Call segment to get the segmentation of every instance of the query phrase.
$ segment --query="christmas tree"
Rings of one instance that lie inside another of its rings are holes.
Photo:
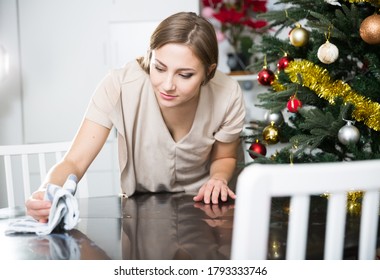
[[[263,59],[250,66],[250,70],[258,72],[258,82],[268,88],[265,92],[258,95],[259,104],[251,105],[263,108],[267,111],[263,120],[259,120],[249,134],[244,136],[247,142],[252,143],[248,151],[256,163],[292,163],[361,160],[380,158],[380,0],[280,0],[275,3],[285,5],[286,9],[269,11],[257,16],[267,21],[272,33],[264,34],[260,43],[252,46],[251,53],[263,53]],[[278,145],[278,143],[288,143],[270,157],[266,156],[266,145]],[[284,31],[287,36],[278,36]]]

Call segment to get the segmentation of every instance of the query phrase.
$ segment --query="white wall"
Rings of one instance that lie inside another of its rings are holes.
[[[0,0],[0,43],[5,49],[9,56],[10,65],[8,74],[4,79],[0,81],[0,144],[19,144],[23,142],[22,131],[22,106],[21,83],[19,57],[17,14],[17,4],[15,0]],[[0,161],[0,206],[5,205],[6,199],[6,194],[4,186],[4,171],[2,159]]]
[[[17,16],[17,6],[15,0],[0,0],[0,43],[5,49],[9,56],[10,65],[8,74],[4,79],[0,81],[0,144],[22,143],[22,114],[21,91],[21,82],[19,60],[19,56]]]

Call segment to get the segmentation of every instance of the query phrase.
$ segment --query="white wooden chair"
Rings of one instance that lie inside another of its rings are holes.
[[[30,196],[32,192],[38,188],[40,184],[44,179],[51,166],[58,162],[69,148],[72,142],[58,142],[56,143],[30,144],[16,145],[10,145],[0,146],[0,158],[3,158],[4,162],[4,170],[0,170],[0,173],[4,172],[7,197],[7,206],[11,207],[23,205],[26,199]],[[87,179],[84,175],[78,186],[78,196],[83,197],[88,197]],[[23,195],[18,193],[23,189]]]
[[[343,259],[343,254],[346,214],[347,191],[359,190],[364,192],[362,201],[358,259],[374,259],[376,255],[377,230],[379,217],[380,183],[380,160],[368,160],[363,161],[324,163],[284,164],[253,164],[246,167],[239,176],[237,184],[231,255],[231,259],[267,259],[271,202],[271,197],[290,197],[290,205],[287,240],[286,245],[286,259],[305,259],[306,253],[307,236],[310,195],[318,195],[329,192],[327,213],[324,255],[324,259]]]

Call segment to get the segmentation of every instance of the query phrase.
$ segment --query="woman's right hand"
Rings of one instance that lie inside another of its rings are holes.
[[[44,196],[45,192],[46,191],[38,190],[37,191],[33,193],[29,199],[27,200],[25,204],[26,208],[26,214],[33,217],[35,219],[42,223],[47,223],[50,211],[51,206],[51,202],[46,200],[44,200]]]

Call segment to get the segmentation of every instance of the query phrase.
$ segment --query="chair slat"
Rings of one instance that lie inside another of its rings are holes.
[[[5,157],[4,155],[5,173],[6,181],[7,193],[8,206],[13,207],[15,206],[15,201],[14,188],[12,172],[12,166],[11,157],[8,155],[6,155]]]
[[[345,228],[346,215],[347,193],[334,193],[329,195],[329,199],[327,213],[326,228],[325,241],[324,258],[327,259],[337,260],[342,259],[343,255],[344,242],[344,238],[341,238],[344,236]]]
[[[29,166],[28,155],[24,154],[21,155],[22,163],[22,173],[24,188],[24,199],[26,199],[31,196],[30,179],[30,173]]]
[[[56,162],[58,162],[62,159],[63,153],[63,151],[56,151],[55,154],[55,158]]]
[[[379,210],[380,192],[376,190],[365,192],[363,198],[362,202],[361,217],[360,234],[359,241],[359,259],[370,260],[375,258],[376,254],[376,249],[377,231],[379,216]]]
[[[44,178],[45,178],[47,173],[46,162],[46,158],[45,153],[41,153],[43,152],[39,153],[38,154],[38,158],[40,174],[40,181],[43,182]]]
[[[310,201],[310,197],[305,195],[300,195],[298,196],[294,196],[291,198],[289,218],[289,225],[287,241],[288,246],[286,252],[286,259],[305,259],[306,247],[307,235],[309,211]]]
[[[232,237],[234,245],[244,243],[245,246],[234,246],[231,251],[232,258],[245,259],[249,258],[260,259],[265,259],[267,255],[269,224],[271,201],[270,197],[269,197],[265,188],[250,188],[252,196],[261,197],[260,203],[252,204],[252,200],[251,195],[240,196],[239,199],[242,203],[237,204],[235,208],[234,224],[245,224],[245,227],[237,227],[234,229],[234,233]],[[239,181],[244,185],[248,185],[251,187],[255,184],[261,185],[250,178],[248,173],[239,177]],[[249,211],[255,213],[260,212],[260,215],[250,215],[247,212],[246,205],[249,205]],[[259,240],[262,242],[246,242],[246,240]]]

